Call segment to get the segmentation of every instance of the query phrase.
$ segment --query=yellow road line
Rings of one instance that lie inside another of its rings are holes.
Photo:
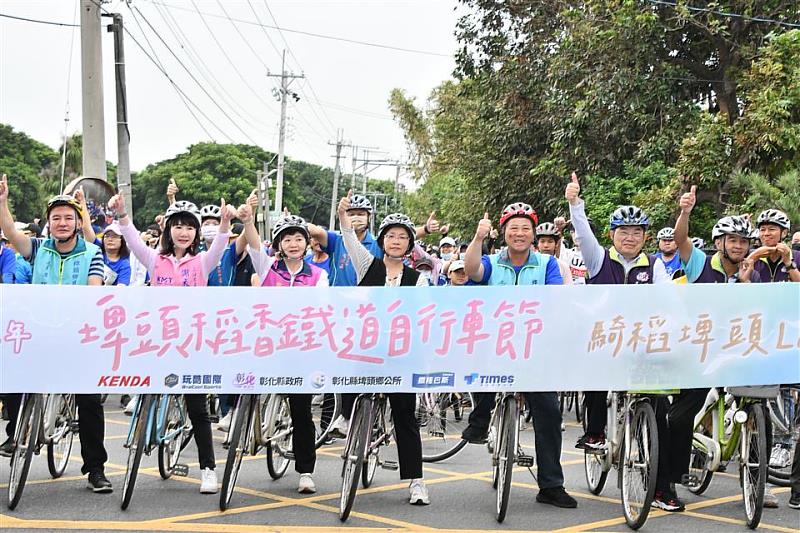
[[[735,519],[702,513],[698,513],[690,511],[685,511],[683,514],[687,516],[731,524],[746,527],[746,521],[742,519]],[[790,528],[762,523],[759,524],[758,528],[788,533],[797,533],[798,529],[796,528]]]

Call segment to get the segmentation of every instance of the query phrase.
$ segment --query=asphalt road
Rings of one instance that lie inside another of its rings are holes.
[[[408,505],[408,483],[400,481],[398,472],[378,469],[373,487],[359,492],[350,519],[343,525],[338,519],[342,440],[319,450],[315,479],[318,491],[314,496],[296,493],[297,475],[291,468],[285,477],[275,482],[269,479],[263,454],[245,458],[229,511],[219,512],[219,495],[200,495],[196,447],[189,444],[182,460],[190,465],[189,477],[161,480],[155,455],[144,458],[132,502],[128,511],[120,511],[121,487],[127,454],[123,446],[129,420],[118,406],[118,397],[110,396],[106,405],[106,444],[110,458],[105,470],[115,489],[114,494],[96,495],[87,490],[84,476],[80,475],[80,457],[77,436],[70,465],[62,479],[50,480],[44,454],[35,457],[21,503],[14,512],[0,507],[0,528],[4,531],[163,531],[218,532],[346,530],[355,531],[420,530],[428,529],[468,531],[627,531],[614,481],[609,481],[600,497],[589,494],[584,478],[582,453],[572,447],[581,430],[569,414],[564,435],[562,459],[567,489],[579,502],[578,509],[560,509],[536,503],[537,482],[526,468],[516,468],[508,515],[503,525],[494,520],[495,494],[491,487],[490,458],[484,446],[469,445],[449,461],[425,465],[425,476],[433,503],[426,507]],[[700,498],[680,489],[688,510],[682,514],[653,511],[642,532],[747,531],[738,480],[732,473],[716,474],[709,490]],[[780,509],[765,509],[760,530],[793,532],[800,530],[800,511],[788,508],[789,489],[773,488],[780,501]],[[223,432],[215,431],[215,446],[220,480],[227,454],[222,445]],[[6,502],[8,460],[0,462],[1,498]],[[521,433],[523,445],[532,447],[533,433],[530,429]],[[387,455],[394,456],[394,446]]]

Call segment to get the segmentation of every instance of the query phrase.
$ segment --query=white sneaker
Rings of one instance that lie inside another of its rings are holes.
[[[333,428],[329,434],[331,437],[338,438],[343,438],[347,436],[349,427],[349,421],[340,414],[337,419],[332,423]]]
[[[201,479],[200,494],[214,494],[218,492],[218,481],[217,476],[215,471],[209,468],[206,468],[201,471]]]
[[[429,505],[430,501],[427,488],[422,478],[412,480],[410,487],[410,494],[409,503],[413,505]]]
[[[763,503],[763,508],[779,508],[779,503],[778,499],[776,495],[772,493],[770,489],[766,489],[764,494]]]
[[[311,494],[316,492],[316,488],[313,479],[312,474],[308,473],[304,473],[300,475],[297,492],[303,494]]]
[[[217,425],[217,429],[221,431],[228,432],[231,424],[232,416],[233,409],[230,409],[219,421]]]
[[[124,414],[128,415],[132,415],[134,411],[138,397],[138,395],[132,395],[130,400],[126,405],[123,410]]]
[[[772,450],[769,463],[770,467],[778,469],[786,468],[791,462],[791,454],[789,449],[777,444]]]

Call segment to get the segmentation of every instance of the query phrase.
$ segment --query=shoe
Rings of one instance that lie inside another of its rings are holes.
[[[15,443],[13,439],[9,437],[0,445],[0,456],[7,457],[11,457],[15,449]]]
[[[769,463],[769,467],[777,469],[783,469],[790,465],[792,459],[790,450],[781,445],[776,445],[772,450]]]
[[[217,476],[215,471],[209,468],[206,468],[201,471],[201,479],[200,494],[214,494],[218,492],[218,481]]]
[[[217,425],[217,430],[228,432],[230,429],[232,418],[233,409],[231,409],[220,419]]]
[[[763,508],[778,508],[779,506],[778,498],[769,489],[765,489],[763,501]]]
[[[577,501],[567,493],[563,487],[555,487],[553,488],[540,489],[540,490],[536,497],[536,501],[540,503],[548,504],[563,508],[577,508]]]
[[[423,479],[421,478],[413,479],[409,487],[410,492],[409,503],[413,505],[429,505],[430,501],[428,491]]]
[[[87,488],[91,489],[95,493],[110,493],[114,491],[111,483],[105,476],[103,471],[93,471],[88,474],[88,483]]]
[[[339,415],[336,420],[332,423],[332,427],[333,426],[328,435],[333,438],[346,438],[348,433],[349,425],[349,421],[345,419],[343,415]]]
[[[588,450],[603,450],[605,447],[605,433],[595,434],[585,433],[577,442],[574,448]]]
[[[300,475],[297,492],[303,494],[312,494],[316,492],[316,488],[313,479],[312,474],[308,473],[304,473]]]
[[[123,410],[124,414],[128,415],[132,415],[135,408],[138,395],[133,395],[125,406]]]
[[[788,505],[790,508],[795,509],[800,509],[800,492],[792,492]]]
[[[464,430],[462,433],[461,438],[472,444],[484,444],[487,442],[488,432],[488,428],[484,429],[475,426],[470,424]]]
[[[653,501],[651,506],[669,512],[681,512],[685,510],[685,506],[681,500],[675,494],[671,494],[661,491],[656,491]]]

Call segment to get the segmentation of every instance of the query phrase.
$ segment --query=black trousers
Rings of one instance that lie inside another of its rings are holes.
[[[702,407],[709,389],[683,389],[679,394],[674,395],[671,404],[665,396],[657,398],[655,405],[659,442],[659,459],[658,474],[656,482],[656,490],[665,491],[669,490],[670,483],[681,484],[683,474],[689,473],[689,460],[691,451],[694,427],[694,418]]]
[[[313,394],[293,394],[288,396],[293,429],[292,440],[292,446],[295,459],[295,471],[301,474],[314,472],[316,459],[315,438],[315,428],[312,417],[311,404]]]
[[[216,464],[214,454],[212,437],[211,422],[205,394],[184,394],[184,398],[188,415],[193,427],[194,437],[198,450],[199,462],[201,470],[206,468],[215,469]]]
[[[84,474],[95,471],[103,472],[105,463],[108,459],[107,453],[104,447],[104,413],[100,394],[89,394],[87,395],[75,395],[79,425],[79,438],[81,445],[81,453],[83,464],[81,471]],[[8,437],[13,437],[19,413],[22,394],[9,394],[5,397],[8,405],[9,422],[5,429]]]
[[[586,433],[595,435],[600,434],[605,432],[607,421],[607,392],[599,391],[590,391],[584,393],[584,400],[586,407],[585,413],[587,425]]]
[[[791,495],[800,495],[800,438],[799,436],[795,446],[795,451],[792,464],[790,479]]]

